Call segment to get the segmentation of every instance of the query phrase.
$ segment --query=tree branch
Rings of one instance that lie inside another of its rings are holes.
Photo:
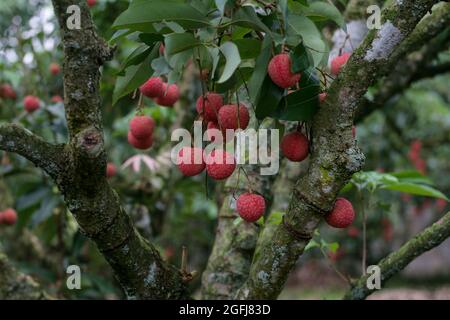
[[[0,124],[0,150],[16,153],[27,159],[43,170],[52,177],[56,179],[62,171],[63,162],[64,149],[64,145],[54,145],[46,142],[41,138],[35,135],[28,130],[17,124]]]
[[[340,190],[348,181],[353,173],[359,171],[364,161],[364,157],[352,137],[352,130],[354,113],[367,89],[382,74],[386,67],[394,65],[397,61],[391,58],[392,53],[411,32],[420,20],[436,1],[426,0],[417,1],[405,0],[401,2],[395,2],[383,11],[383,24],[380,30],[372,30],[359,48],[355,51],[344,69],[330,87],[327,98],[314,119],[312,127],[314,148],[311,153],[310,164],[307,174],[296,183],[288,211],[284,217],[284,222],[277,227],[271,241],[261,250],[261,254],[254,259],[248,280],[238,292],[237,299],[272,299],[277,297],[283,287],[288,275],[311,238],[316,227],[326,213],[330,211]]]
[[[449,237],[450,237],[450,211],[441,219],[407,242],[398,250],[392,253],[382,260],[377,264],[381,271],[381,282],[383,284],[403,269],[417,257],[439,245]],[[355,300],[364,299],[376,290],[371,290],[367,288],[367,280],[371,274],[369,274],[360,278],[345,296],[344,299],[350,299]]]
[[[32,278],[18,271],[13,267],[4,254],[0,251],[0,300],[42,300],[49,299],[49,297]]]
[[[112,50],[97,34],[85,0],[53,0],[53,4],[60,27],[65,56],[63,68],[64,75],[65,107],[69,133],[68,154],[66,158],[65,169],[57,183],[63,195],[68,208],[74,216],[84,234],[95,242],[98,248],[112,267],[118,280],[130,299],[175,299],[187,297],[186,288],[179,270],[163,261],[159,253],[148,241],[141,237],[133,225],[131,219],[121,206],[119,197],[106,181],[106,154],[104,146],[99,89],[100,74],[99,67],[112,56]],[[72,5],[77,5],[81,10],[81,29],[68,29],[66,22],[69,16],[66,9]]]

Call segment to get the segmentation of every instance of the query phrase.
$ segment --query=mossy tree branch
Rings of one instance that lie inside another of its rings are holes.
[[[312,236],[314,231],[326,212],[330,211],[340,190],[348,181],[353,173],[359,171],[364,161],[364,157],[352,136],[352,130],[354,114],[368,88],[382,75],[384,70],[398,62],[391,58],[393,52],[415,27],[420,20],[431,8],[436,1],[426,0],[417,1],[406,0],[395,3],[383,10],[381,30],[371,30],[362,44],[353,54],[343,71],[330,87],[327,98],[313,121],[312,128],[314,145],[307,174],[297,182],[288,210],[284,217],[284,222],[277,227],[271,241],[262,248],[256,250],[261,253],[253,260],[249,278],[238,293],[237,298],[244,299],[275,299],[281,291],[290,272]]]
[[[53,146],[16,125],[1,125],[0,130],[0,148],[23,155],[50,174],[64,197],[65,203],[78,222],[83,233],[95,242],[98,248],[112,267],[128,298],[149,299],[176,299],[187,297],[186,287],[179,270],[163,261],[159,253],[148,241],[141,237],[133,225],[131,219],[121,206],[118,195],[109,185],[106,179],[106,154],[104,146],[101,111],[101,99],[99,94],[100,66],[112,56],[113,51],[97,34],[85,0],[53,0],[54,10],[59,22],[65,57],[63,66],[65,95],[64,102],[69,134],[69,142],[63,146]],[[66,21],[70,15],[66,9],[73,5],[79,6],[81,14],[81,29],[68,29]]]
[[[450,236],[450,212],[437,222],[423,231],[407,242],[399,249],[395,252],[391,253],[377,264],[381,271],[381,283],[383,284],[403,269],[417,257],[441,244],[444,241]],[[367,280],[371,274],[367,274],[356,281],[353,287],[348,291],[344,297],[344,299],[348,299],[357,300],[364,299],[373,292],[377,291],[376,289],[372,290],[367,288]]]
[[[49,297],[41,288],[38,283],[34,281],[31,277],[20,272],[10,263],[5,255],[0,251],[0,300],[42,300],[49,299]]]

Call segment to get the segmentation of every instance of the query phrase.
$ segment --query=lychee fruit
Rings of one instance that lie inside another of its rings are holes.
[[[345,228],[351,225],[355,217],[354,209],[350,201],[344,198],[337,198],[334,207],[332,211],[326,215],[325,219],[328,224],[333,227],[338,228]]]
[[[217,122],[217,117],[219,110],[223,105],[223,97],[219,94],[210,92],[205,95],[205,99],[201,95],[197,100],[196,105],[196,109],[199,114],[202,115],[205,121],[212,121]]]
[[[175,84],[168,84],[164,83],[163,86],[163,91],[162,89],[163,94],[157,97],[156,97],[154,101],[159,105],[161,106],[172,107],[178,100],[180,95],[178,86]]]
[[[358,237],[360,233],[359,229],[353,226],[349,226],[348,230],[347,228],[347,233],[349,237],[353,238],[357,238]]]
[[[160,77],[150,77],[144,84],[140,86],[140,92],[145,96],[151,98],[155,98],[160,96],[163,95],[164,91],[164,84]]]
[[[290,55],[285,53],[277,55],[273,57],[269,63],[268,68],[268,73],[272,81],[278,86],[282,88],[288,88],[293,86],[299,82],[301,75],[300,73],[294,74],[291,70],[292,65]]]
[[[244,193],[238,197],[236,204],[237,210],[239,214],[242,219],[248,222],[254,222],[260,219],[264,213],[266,208],[265,199],[260,195],[252,193]]]
[[[106,174],[107,178],[110,178],[116,175],[117,173],[117,167],[112,163],[107,163]]]
[[[153,138],[151,135],[143,139],[140,139],[136,138],[129,130],[128,135],[128,142],[134,147],[141,150],[145,150],[150,148],[152,146],[153,142]]]
[[[63,102],[63,98],[62,97],[58,95],[55,95],[51,97],[50,101],[53,103],[58,103]]]
[[[214,142],[216,139],[217,134],[213,134],[213,131],[214,129],[219,130],[220,134],[221,135],[223,136],[221,131],[220,130],[219,126],[216,122],[210,121],[207,125],[207,131],[206,129],[207,136],[210,141]]]
[[[232,154],[220,149],[214,150],[203,159],[205,159],[206,167],[207,174],[212,178],[216,180],[222,180],[227,178],[232,175],[236,167],[236,161],[233,154]]]
[[[304,160],[308,156],[309,150],[309,142],[307,137],[302,133],[296,131],[286,135],[282,138],[281,145],[281,150],[285,157],[291,161],[296,162],[300,162]]]
[[[138,139],[145,139],[152,135],[154,130],[155,124],[154,120],[149,116],[135,116],[131,119],[130,124],[130,131],[133,135],[135,137]]]
[[[236,130],[239,128],[245,130],[249,123],[250,118],[248,110],[243,104],[239,104],[239,109],[237,105],[233,104],[234,105],[225,105],[220,108],[218,116],[218,121],[224,133],[226,129],[231,129]]]
[[[331,73],[334,75],[338,75],[338,74],[343,66],[345,65],[350,57],[351,54],[346,52],[334,58],[331,62]]]
[[[52,75],[56,75],[60,73],[60,65],[56,63],[51,63],[49,66],[49,70]]]
[[[17,95],[15,91],[10,84],[4,84],[0,86],[0,97],[2,97],[7,99],[11,99],[13,100],[17,98]]]
[[[319,102],[321,103],[326,99],[327,95],[327,93],[323,92],[319,94]]]
[[[87,5],[90,7],[92,7],[96,5],[97,1],[95,0],[87,0]]]
[[[178,157],[178,166],[179,170],[183,173],[183,175],[191,177],[200,174],[205,168],[205,163],[203,157],[203,150],[200,148],[187,147],[183,147],[179,152]]]
[[[29,95],[25,97],[23,101],[24,107],[27,112],[31,113],[39,109],[40,105],[40,101],[37,97],[32,95]]]
[[[14,209],[10,208],[9,208],[0,213],[0,224],[9,225],[14,225],[17,221],[17,213]]]

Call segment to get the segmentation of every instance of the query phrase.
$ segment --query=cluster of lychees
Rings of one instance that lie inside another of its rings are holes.
[[[0,225],[8,225],[6,226],[14,225],[17,221],[17,214],[15,210],[11,208],[8,208],[3,211],[0,212]]]

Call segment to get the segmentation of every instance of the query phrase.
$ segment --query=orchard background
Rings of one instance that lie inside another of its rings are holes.
[[[374,298],[450,298],[450,216],[448,212],[450,139],[450,3],[435,1],[306,0],[254,1],[208,0],[124,1],[64,0],[44,1],[3,0],[0,4],[0,299],[213,299],[340,298],[355,299]],[[191,130],[195,120],[203,122],[204,129],[280,129],[280,170],[277,175],[261,176],[259,165],[174,165],[171,160],[171,134],[177,127]],[[380,266],[382,290],[370,290],[366,284],[370,264]],[[81,267],[81,289],[69,290],[66,283],[70,264]],[[376,8],[382,9],[378,28],[371,28]],[[78,13],[80,29],[72,26]]]

